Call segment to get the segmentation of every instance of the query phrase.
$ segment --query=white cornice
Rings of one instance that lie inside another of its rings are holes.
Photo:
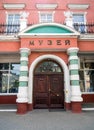
[[[14,42],[12,41],[17,41],[18,42],[19,40],[18,36],[10,35],[12,36],[1,35],[0,37],[0,41],[6,42],[9,41]]]
[[[94,34],[82,34],[84,35],[81,34],[79,38],[79,40],[83,40],[90,41],[94,41]]]
[[[80,9],[84,10],[89,8],[90,5],[88,4],[69,4],[67,5],[69,9],[75,9],[80,10]]]
[[[26,5],[23,3],[18,3],[20,4],[14,3],[10,3],[12,4],[5,3],[4,5],[3,3],[3,7],[6,9],[21,9],[25,8]]]
[[[53,9],[57,8],[58,4],[36,4],[36,8],[39,9]]]

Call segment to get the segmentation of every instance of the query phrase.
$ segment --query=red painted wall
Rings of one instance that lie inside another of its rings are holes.
[[[0,95],[0,104],[16,104],[16,100],[17,96],[15,95]]]
[[[84,103],[94,103],[94,94],[82,94],[83,102]]]
[[[94,22],[94,12],[93,14],[94,10],[94,1],[92,0],[63,0],[65,1],[59,0],[36,0],[32,1],[32,0],[31,1],[25,0],[3,0],[5,1],[1,1],[0,4],[0,16],[1,20],[0,18],[1,23],[7,20],[5,19],[7,18],[5,18],[7,14],[6,15],[6,9],[3,8],[3,4],[6,3],[24,3],[26,5],[24,9],[20,10],[10,10],[12,9],[7,10],[7,12],[16,12],[25,11],[29,12],[28,24],[29,23],[35,24],[39,22],[39,16],[38,11],[48,11],[48,10],[39,10],[36,8],[36,4],[39,3],[57,3],[58,5],[58,6],[54,11],[55,11],[54,18],[55,18],[54,22],[62,23],[66,22],[65,21],[64,11],[66,11],[70,10],[67,5],[72,3],[73,4],[90,4],[89,8],[85,10],[77,10],[71,9],[72,12],[86,12],[86,16],[87,22]],[[50,10],[49,11],[52,11],[54,10]]]
[[[94,52],[94,41],[79,41],[78,44],[79,50],[82,51],[86,51],[90,52],[90,51]]]
[[[7,42],[8,41],[4,42],[3,41],[1,42],[0,43],[0,52],[19,52],[20,44],[20,42],[15,42],[13,41],[9,42],[11,41]]]

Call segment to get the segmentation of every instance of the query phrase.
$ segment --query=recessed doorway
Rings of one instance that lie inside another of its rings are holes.
[[[64,80],[63,71],[60,65],[56,62],[48,59],[48,60],[43,61],[36,66],[34,73],[34,80],[33,97],[33,102],[34,108],[46,108],[50,109],[51,108],[62,108],[63,110],[64,106]]]

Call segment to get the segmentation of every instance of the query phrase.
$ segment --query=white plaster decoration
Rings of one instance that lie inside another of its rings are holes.
[[[79,50],[80,49],[76,47],[72,47],[68,49],[67,52],[69,54],[72,52],[78,52]],[[69,56],[69,58],[70,58],[70,57]]]
[[[28,101],[27,90],[27,86],[25,87],[26,86],[23,87],[19,87],[18,94],[17,93],[17,98],[16,102],[21,103],[29,102]]]
[[[70,80],[79,80],[79,75],[71,75],[70,78]]]
[[[56,3],[52,4],[36,4],[36,8],[39,9],[56,9],[58,6],[58,4],[54,4]]]
[[[78,64],[71,64],[73,65],[69,65],[69,70],[78,70],[79,68]]]
[[[68,61],[72,60],[76,59],[74,60],[78,60],[78,56],[73,56],[69,57]]]
[[[19,81],[25,81],[23,82],[27,81],[26,82],[28,81],[28,77],[26,76],[20,76],[19,79]]]
[[[27,19],[29,15],[29,13],[24,11],[25,12],[20,12],[20,31],[21,31],[27,27]]]
[[[65,18],[66,16],[65,21],[66,25],[73,28],[73,19],[72,12],[68,11],[64,12],[64,14]]]
[[[20,69],[20,71],[28,71],[28,66],[21,66]]]
[[[20,4],[14,3],[9,3],[11,4],[7,3],[4,3],[3,6],[5,9],[24,9],[26,5],[23,3],[18,3]]]
[[[23,61],[28,61],[28,57],[21,57],[20,60]]]
[[[20,48],[20,53],[23,52],[27,52],[28,54],[29,55],[31,51],[30,50],[29,48]]]
[[[82,96],[81,98],[81,93],[79,89],[79,86],[71,86],[72,90],[71,97],[71,101],[79,101],[79,102],[83,101]]]
[[[90,5],[88,4],[69,4],[67,5],[69,9],[84,10],[88,9]]]
[[[68,68],[65,62],[59,57],[55,55],[47,54],[49,55],[44,55],[40,56],[36,59],[34,60],[30,67],[29,74],[29,82],[28,86],[29,84],[28,89],[28,99],[29,99],[28,103],[32,103],[33,101],[33,78],[34,70],[37,64],[43,60],[47,59],[51,59],[59,63],[62,68],[64,72],[64,87],[65,101],[66,103],[70,103],[71,92],[70,89],[69,72]]]

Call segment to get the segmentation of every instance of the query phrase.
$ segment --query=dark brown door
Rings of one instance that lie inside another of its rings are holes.
[[[54,75],[49,75],[49,79],[50,83],[49,88],[49,108],[64,108],[64,93],[63,89],[64,91],[63,86],[63,78],[62,74],[52,74]]]
[[[33,101],[34,103],[34,108],[64,108],[64,98],[63,83],[63,75],[61,74],[36,74],[34,77],[34,97],[33,95],[34,99]]]

